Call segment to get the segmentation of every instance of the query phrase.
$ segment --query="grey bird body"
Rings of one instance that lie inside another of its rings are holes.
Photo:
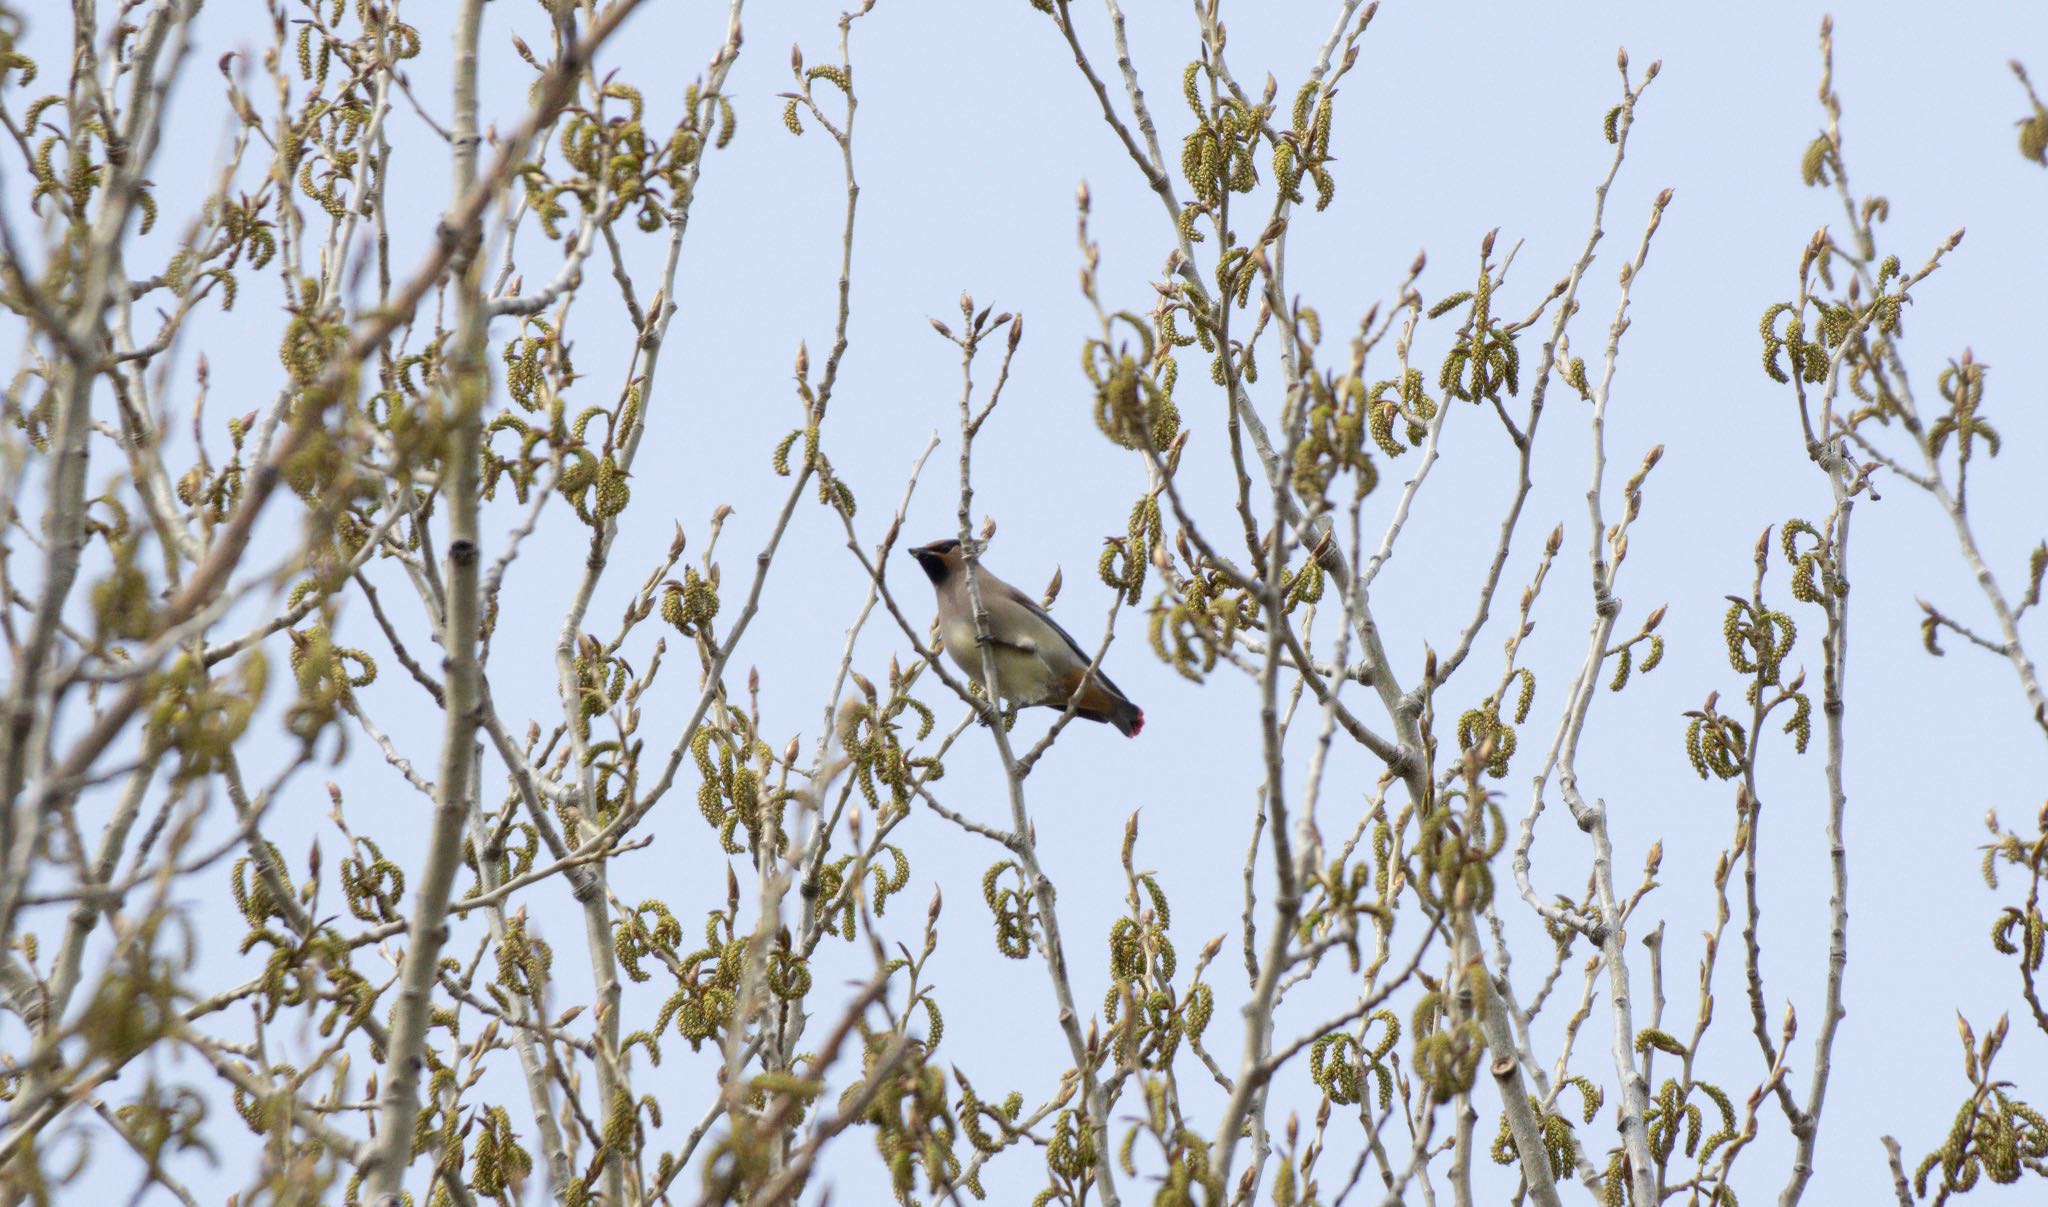
[[[1091,658],[1035,601],[979,565],[975,574],[988,620],[990,648],[994,658],[997,691],[1005,701],[1022,707],[1045,706],[1064,710],[1078,692],[1076,715],[1112,725],[1127,736],[1135,736],[1143,726],[1143,712],[1098,670],[1093,676],[1086,674]],[[941,642],[952,661],[973,681],[981,682],[985,671],[959,541],[945,540],[910,550],[933,583],[937,600]]]

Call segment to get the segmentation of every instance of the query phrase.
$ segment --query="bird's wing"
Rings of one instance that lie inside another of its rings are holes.
[[[984,584],[995,587],[995,593],[1001,601],[1013,604],[1043,623],[1064,642],[1081,667],[1086,667],[1092,660],[1092,656],[1085,652],[1076,640],[1069,634],[1034,600],[1010,584],[990,576],[983,576]]]
[[[1071,668],[1061,672],[1063,677],[1071,676],[1064,689],[1070,692],[1083,691],[1091,685],[1097,685],[1126,707],[1136,710],[1121,690],[1099,668],[1092,677],[1083,680],[1082,672],[1094,659],[1034,600],[1006,582],[985,575],[982,582],[994,588],[992,595],[983,597],[994,607],[1010,606],[1041,622],[1064,643],[1073,660]],[[1142,712],[1138,712],[1137,724],[1142,725]]]

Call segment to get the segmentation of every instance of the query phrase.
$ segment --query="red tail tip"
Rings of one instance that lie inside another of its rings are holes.
[[[1144,726],[1144,714],[1142,710],[1134,708],[1135,716],[1127,736],[1136,737],[1141,733]]]

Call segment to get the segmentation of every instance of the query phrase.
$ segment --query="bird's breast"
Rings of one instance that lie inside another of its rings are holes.
[[[1037,654],[1014,646],[997,643],[989,647],[995,657],[997,689],[1004,700],[1021,705],[1040,704],[1059,697],[1050,668]],[[942,623],[941,640],[950,658],[973,683],[983,682],[984,668],[975,627],[971,618]]]
[[[970,617],[953,618],[942,618],[941,639],[945,650],[962,669],[972,668],[975,675],[980,676],[976,627]]]

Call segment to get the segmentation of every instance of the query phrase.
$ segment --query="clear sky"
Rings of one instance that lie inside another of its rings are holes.
[[[1799,182],[1799,156],[1818,130],[1818,4],[1390,4],[1375,20],[1337,105],[1335,203],[1295,223],[1288,282],[1340,332],[1393,291],[1419,249],[1431,300],[1469,286],[1486,231],[1519,248],[1502,308],[1525,313],[1577,256],[1608,154],[1600,119],[1618,99],[1614,49],[1663,71],[1643,101],[1573,341],[1590,362],[1613,309],[1615,270],[1661,188],[1676,190],[1634,301],[1609,411],[1608,454],[1624,476],[1650,445],[1665,445],[1619,588],[1632,617],[1668,601],[1666,665],[1593,706],[1581,777],[1612,814],[1620,878],[1661,838],[1665,869],[1642,917],[1665,920],[1666,1022],[1689,1029],[1713,863],[1733,829],[1733,791],[1695,779],[1682,748],[1683,710],[1741,686],[1722,658],[1723,595],[1746,590],[1761,528],[1825,510],[1825,483],[1807,464],[1788,395],[1759,372],[1757,316],[1794,290],[1801,248],[1840,205]],[[944,439],[909,512],[912,540],[954,531],[958,366],[926,316],[954,317],[960,291],[1029,319],[1005,400],[977,447],[976,507],[1000,525],[987,565],[1029,589],[1064,570],[1058,617],[1091,647],[1110,596],[1091,568],[1144,485],[1143,464],[1096,433],[1077,357],[1094,321],[1076,286],[1073,192],[1090,184],[1106,304],[1146,311],[1172,235],[1049,21],[1027,5],[885,0],[854,31],[861,197],[850,348],[824,448],[860,497],[863,542],[878,541],[907,468],[935,429]],[[1810,1203],[1866,1203],[1891,1194],[1878,1136],[1896,1133],[1912,1162],[1937,1145],[1965,1089],[1951,1024],[1958,1010],[1982,1028],[2018,1002],[2016,973],[1986,938],[1998,902],[1977,877],[1987,808],[2020,825],[2041,806],[2048,756],[2006,666],[1955,641],[1942,661],[1920,650],[1916,596],[1970,619],[1983,611],[1939,512],[1904,483],[1857,509],[1849,728],[1850,957],[1847,1000]],[[1909,310],[1907,347],[1921,390],[1966,345],[1991,366],[1986,405],[2006,455],[1972,469],[1976,517],[1995,570],[2012,585],[2048,521],[2037,465],[2048,436],[2037,292],[2048,265],[2048,175],[2014,148],[2025,97],[2005,65],[2017,56],[2048,78],[2048,11],[2032,5],[1863,3],[1836,10],[1837,80],[1853,187],[1889,197],[1888,247],[1914,266],[1957,226],[1970,234]],[[829,344],[842,199],[835,148],[815,131],[797,140],[778,121],[791,42],[825,62],[836,40],[832,5],[750,4],[745,49],[730,81],[740,135],[706,165],[683,261],[677,316],[611,578],[590,614],[607,626],[681,523],[697,546],[717,505],[737,508],[720,541],[728,585],[744,578],[773,514],[769,451],[800,415],[787,378],[797,343]],[[1123,908],[1117,848],[1128,813],[1142,809],[1141,865],[1158,871],[1183,959],[1224,934],[1214,1049],[1235,1054],[1241,869],[1259,773],[1254,692],[1226,671],[1199,689],[1156,660],[1127,614],[1106,665],[1148,715],[1141,738],[1075,725],[1030,782],[1031,807],[1068,934],[1079,1002],[1099,1002],[1107,985],[1106,922]],[[946,893],[936,974],[948,1024],[942,1053],[986,1095],[1042,1099],[1067,1061],[1043,967],[999,958],[978,884],[996,849],[922,813],[899,829],[914,879],[884,923],[912,942],[934,885]],[[1405,681],[1464,625],[1511,483],[1505,437],[1481,411],[1452,416],[1440,465],[1374,599]],[[735,670],[759,666],[771,744],[815,735],[862,578],[831,512],[805,502]],[[1506,803],[1516,817],[1584,642],[1586,427],[1580,403],[1553,393],[1523,539],[1502,586],[1510,605],[1553,523],[1567,532],[1527,656],[1540,685]],[[1765,760],[1765,983],[1774,1018],[1789,999],[1807,1022],[1793,1066],[1801,1086],[1825,974],[1827,871],[1820,753],[1794,757],[1786,742]],[[550,650],[586,530],[556,515],[514,568],[491,676],[508,724],[557,715]],[[619,898],[666,897],[687,927],[725,899],[721,858],[685,783],[647,823],[656,844],[615,866]],[[210,4],[159,181],[169,214],[209,182],[220,127],[214,58],[267,36],[254,4]],[[605,55],[667,120],[723,31],[723,4],[651,2]],[[1241,2],[1225,9],[1235,75],[1298,87],[1335,12],[1333,3]],[[236,333],[265,300],[253,287],[231,316],[209,316],[180,352],[211,357],[216,415],[248,410],[277,388],[269,327],[251,352]],[[1197,46],[1187,6],[1130,2],[1132,52],[1170,149],[1186,130],[1177,77]],[[427,807],[359,740],[332,776],[364,830],[417,829]],[[1194,371],[1179,396],[1194,437],[1183,487],[1213,525],[1229,517],[1219,399]],[[1703,1065],[1740,1102],[1761,1075],[1731,941]],[[531,4],[486,9],[486,108],[509,124],[530,73],[506,49],[513,30],[540,45],[544,19]],[[627,346],[598,271],[573,338],[593,402],[615,397]],[[416,764],[433,764],[439,722],[395,663],[364,699]],[[664,1097],[670,1143],[701,1113],[709,1066],[674,1042],[640,1082]],[[976,732],[948,762],[948,803],[992,823],[1006,816],[994,755]],[[1552,814],[1536,847],[1538,886],[1577,895],[1591,857],[1580,834]],[[446,170],[413,121],[398,128],[418,157],[401,185],[420,204],[400,260],[429,237]],[[580,974],[580,921],[556,887],[528,898],[567,982]],[[1745,1202],[1777,1193],[1790,1151],[1775,1113],[1734,1179]],[[826,1167],[842,1204],[886,1201],[865,1135]],[[430,50],[411,75],[429,108],[446,115],[445,17],[414,0]],[[327,795],[307,777],[273,835],[295,859],[325,824]],[[2048,1036],[2017,1024],[1999,1067],[2048,1100]],[[988,1168],[992,1203],[1028,1202],[1044,1173],[1036,1151],[1010,1151]],[[1282,1036],[1343,1008],[1347,985],[1335,968],[1289,1003]],[[193,1179],[217,1201],[244,1182],[249,1139],[220,1116],[221,1169]],[[1348,756],[1337,763],[1324,815],[1346,829],[1376,770]],[[642,727],[663,748],[696,696],[678,662]],[[1514,934],[1531,937],[1512,973],[1525,998],[1548,953],[1517,899],[1502,900]],[[1456,702],[1476,703],[1506,632],[1499,608]],[[879,623],[864,635],[855,668],[879,679],[901,636]],[[1304,1066],[1280,1074],[1273,1122],[1316,1103]],[[1595,1014],[1576,1066],[1611,1085],[1604,1012]],[[231,918],[204,939],[207,968],[240,978]],[[1323,1180],[1340,1182],[1357,1150],[1356,1130],[1333,1124]],[[1388,467],[1366,513],[1382,520],[1414,455]],[[30,51],[57,65],[54,14],[30,17]],[[628,258],[653,280],[663,237],[634,235]],[[1100,14],[1078,3],[1098,64],[1113,64]],[[893,581],[919,618],[930,603],[906,560]],[[2038,1202],[2038,1183],[1975,1191],[1978,1202]],[[548,276],[554,254],[529,235],[527,280]],[[650,984],[626,1005],[650,1017],[663,996]],[[1611,1111],[1586,1130],[1603,1165]],[[1491,1141],[1497,1109],[1481,1090],[1481,1138]],[[1441,330],[1417,347],[1424,366],[1443,355]],[[1186,1076],[1199,1120],[1218,1106]],[[818,973],[827,995],[859,963]],[[352,604],[357,645],[381,645]],[[1812,636],[1793,655],[1819,675]],[[514,518],[501,507],[485,557]]]

